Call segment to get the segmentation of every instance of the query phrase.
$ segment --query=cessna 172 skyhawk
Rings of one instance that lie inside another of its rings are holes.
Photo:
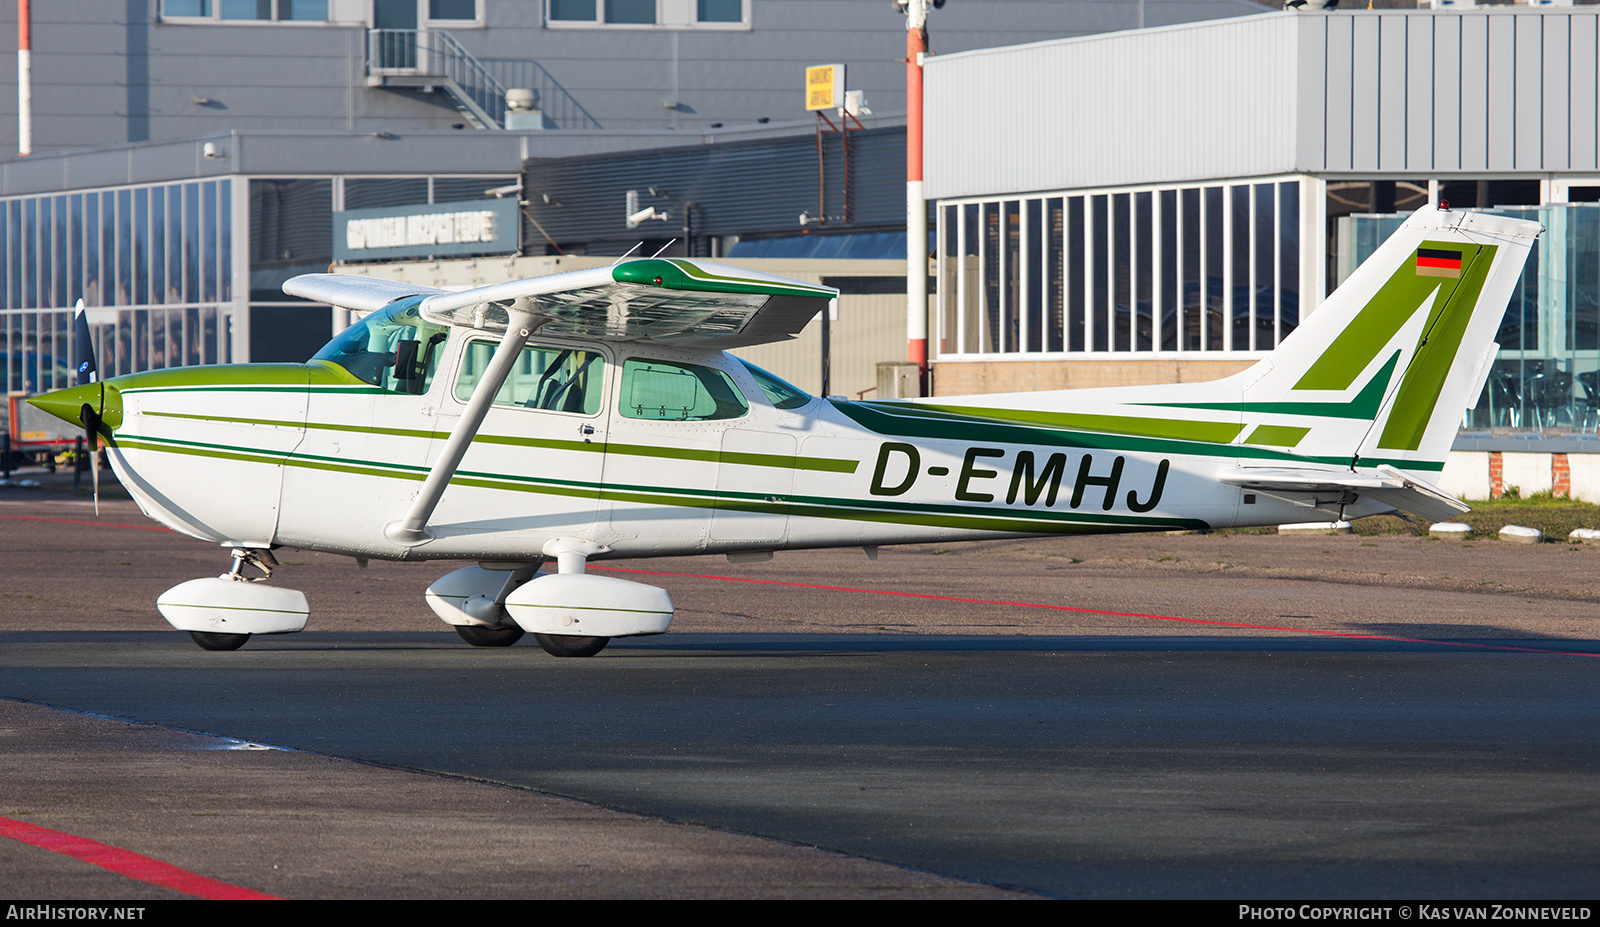
[[[175,530],[232,550],[232,572],[179,584],[157,600],[161,614],[207,649],[235,649],[251,635],[301,631],[309,610],[301,592],[246,581],[247,565],[271,574],[280,545],[372,559],[473,561],[430,586],[426,602],[474,646],[508,646],[529,630],[554,655],[591,656],[613,637],[665,633],[674,611],[666,590],[584,571],[587,560],[723,552],[733,559],[765,559],[777,550],[1068,534],[1269,525],[1402,511],[1436,522],[1468,509],[1424,478],[1440,470],[1464,411],[1481,392],[1497,347],[1492,338],[1540,226],[1529,221],[1427,208],[1419,211],[1268,356],[1240,374],[1206,383],[975,396],[899,402],[851,402],[810,396],[723,350],[793,336],[836,294],[830,289],[695,260],[644,259],[455,292],[341,274],[293,278],[286,292],[368,314],[304,364],[257,364],[146,371],[54,392],[32,402],[99,435],[119,477],[146,514]]]

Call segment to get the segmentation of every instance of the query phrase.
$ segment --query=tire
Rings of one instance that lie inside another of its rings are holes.
[[[523,629],[515,626],[487,627],[464,625],[455,625],[455,629],[463,640],[476,647],[508,647],[516,643],[524,634]]]
[[[548,654],[558,657],[589,657],[601,652],[610,641],[610,637],[584,637],[563,635],[534,634],[535,638],[539,644]]]
[[[190,631],[189,633],[194,642],[201,648],[208,651],[231,651],[239,649],[250,638],[250,634]]]

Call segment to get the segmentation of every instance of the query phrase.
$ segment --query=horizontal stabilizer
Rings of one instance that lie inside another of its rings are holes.
[[[1429,522],[1446,521],[1470,510],[1469,506],[1430,483],[1390,466],[1380,466],[1374,471],[1365,473],[1304,467],[1241,467],[1225,470],[1218,474],[1218,481],[1243,488],[1272,493],[1309,494],[1349,491]]]

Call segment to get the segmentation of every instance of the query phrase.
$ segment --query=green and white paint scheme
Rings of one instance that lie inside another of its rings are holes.
[[[235,550],[235,570],[161,610],[205,646],[237,646],[247,634],[280,632],[296,622],[250,618],[267,607],[243,580],[242,564],[271,567],[270,549],[286,546],[368,558],[475,562],[432,586],[426,601],[473,644],[506,645],[529,629],[555,654],[592,653],[610,637],[665,632],[673,610],[664,590],[583,572],[587,560],[710,553],[757,560],[779,550],[1051,535],[1270,525],[1401,511],[1440,521],[1467,509],[1428,481],[1442,466],[1463,413],[1480,392],[1496,349],[1492,338],[1540,226],[1523,220],[1422,209],[1267,357],[1238,375],[1207,383],[874,402],[813,398],[723,352],[727,348],[793,337],[836,291],[702,261],[646,259],[453,293],[349,275],[306,275],[284,285],[288,293],[369,314],[306,364],[178,368],[124,376],[39,397],[34,403],[80,425],[85,405],[120,478],[147,514],[173,529]]]

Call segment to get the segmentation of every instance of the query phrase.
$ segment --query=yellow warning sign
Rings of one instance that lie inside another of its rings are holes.
[[[806,109],[810,111],[842,107],[844,103],[844,79],[845,67],[842,63],[808,67],[806,71]]]

